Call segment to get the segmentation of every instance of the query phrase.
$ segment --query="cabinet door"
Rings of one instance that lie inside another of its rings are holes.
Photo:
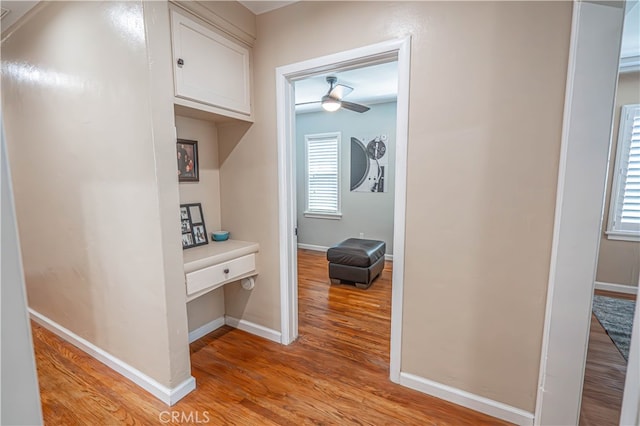
[[[172,35],[174,67],[175,95],[184,98],[241,113],[250,115],[250,83],[249,50],[243,46],[231,41],[209,29],[172,10]]]

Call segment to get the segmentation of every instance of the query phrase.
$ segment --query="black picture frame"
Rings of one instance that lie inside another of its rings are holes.
[[[199,182],[199,173],[198,156],[197,141],[182,139],[177,139],[176,150],[179,182]]]
[[[186,249],[203,245],[208,244],[208,240],[201,203],[180,204],[180,213],[182,240],[182,245],[183,249]]]

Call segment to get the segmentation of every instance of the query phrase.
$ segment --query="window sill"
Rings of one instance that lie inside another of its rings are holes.
[[[635,242],[640,242],[640,233],[635,232],[613,231],[606,231],[607,239],[612,240],[628,241]]]
[[[308,212],[304,212],[304,217],[309,218],[320,219],[339,220],[343,217],[341,213],[324,213],[310,212],[306,211]]]

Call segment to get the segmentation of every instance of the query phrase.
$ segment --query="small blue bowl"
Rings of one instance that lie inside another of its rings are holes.
[[[216,231],[211,234],[211,236],[213,241],[224,241],[228,240],[229,236],[229,232],[227,231]]]

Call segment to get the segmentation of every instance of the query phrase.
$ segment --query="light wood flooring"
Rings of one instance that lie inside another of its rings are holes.
[[[177,413],[177,421],[164,424],[190,424],[184,417],[190,415],[191,424],[236,425],[368,424],[374,425],[500,425],[504,422],[391,383],[388,378],[391,286],[391,262],[368,290],[362,290],[346,285],[329,285],[323,253],[299,251],[299,319],[300,339],[288,346],[283,346],[235,329],[224,326],[190,345],[192,374],[197,380],[197,389],[172,407],[168,407],[132,383],[74,347],[33,323],[33,334],[44,419],[46,425],[157,425],[169,417],[158,418],[164,410]]]
[[[592,314],[582,399],[580,421],[580,426],[617,426],[619,422],[626,371],[627,362],[616,347],[596,317]],[[635,296],[597,290],[596,294],[606,296],[623,298],[635,300]]]

